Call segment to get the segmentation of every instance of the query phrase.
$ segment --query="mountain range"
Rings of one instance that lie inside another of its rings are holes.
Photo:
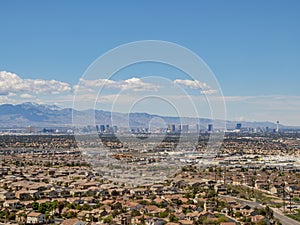
[[[81,126],[92,125],[90,121],[96,121],[96,124],[111,124],[111,118],[113,118],[113,125],[116,125],[120,127],[149,127],[149,123],[154,127],[161,127],[163,121],[165,125],[172,124],[186,124],[193,125],[200,124],[203,129],[207,128],[208,124],[212,123],[212,119],[202,118],[190,118],[186,117],[182,118],[169,116],[162,116],[145,113],[119,113],[100,110],[77,110],[70,108],[61,108],[55,105],[38,104],[30,102],[19,104],[4,104],[0,105],[0,128],[23,128],[27,126],[44,127],[72,127],[73,125],[72,119],[74,116],[77,125]],[[228,129],[233,129],[237,123],[242,123],[242,127],[252,127],[250,128],[264,127],[275,128],[277,123],[267,122],[258,122],[236,121],[230,121],[214,120],[214,124],[218,126],[225,122]],[[281,125],[282,129],[285,126]]]

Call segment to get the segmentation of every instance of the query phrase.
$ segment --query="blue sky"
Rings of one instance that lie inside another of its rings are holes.
[[[188,48],[200,56],[213,71],[220,85],[224,95],[228,97],[227,105],[228,119],[243,120],[279,120],[283,123],[300,125],[299,113],[300,109],[300,91],[298,87],[300,79],[300,2],[296,0],[282,1],[135,1],[9,1],[2,0],[0,4],[0,71],[6,71],[16,74],[21,78],[33,81],[37,79],[48,80],[55,80],[69,84],[71,88],[76,85],[86,69],[95,59],[109,50],[119,45],[134,41],[154,39],[173,42]],[[23,94],[24,100],[28,101],[33,94],[23,90],[14,97],[14,93],[6,96],[7,90],[3,90],[2,102],[17,102],[22,101],[19,97]],[[64,91],[70,91],[64,84],[57,84],[58,89]],[[41,102],[52,103],[49,99],[38,98]]]

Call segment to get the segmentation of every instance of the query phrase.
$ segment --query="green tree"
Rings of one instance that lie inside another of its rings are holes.
[[[37,202],[33,202],[32,205],[33,210],[37,211],[39,208],[39,203]]]
[[[140,211],[136,210],[133,210],[131,213],[131,215],[132,217],[139,216],[141,215]]]
[[[163,212],[159,213],[159,217],[162,218],[166,218],[169,214],[170,213],[166,210]]]
[[[222,217],[221,215],[218,219],[218,223],[227,222],[228,222],[228,218],[227,217],[222,215]]]
[[[263,220],[259,220],[261,221],[257,222],[257,225],[267,225],[269,224],[265,221]]]
[[[91,208],[88,204],[84,204],[82,207],[82,210],[86,210],[87,211],[91,210]]]
[[[112,216],[108,216],[104,218],[103,222],[106,223],[110,224],[112,221]]]
[[[64,207],[64,203],[60,201],[59,203],[58,201],[58,207],[57,205],[58,209],[60,216]]]
[[[172,212],[169,216],[169,221],[172,222],[177,222],[178,220],[178,219]]]

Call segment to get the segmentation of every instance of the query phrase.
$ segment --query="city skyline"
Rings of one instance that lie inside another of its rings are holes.
[[[116,7],[113,3],[92,1],[88,4],[56,1],[40,3],[36,1],[27,2],[1,1],[2,12],[0,16],[2,31],[0,46],[0,104],[6,103],[35,102],[68,107],[72,106],[74,91],[88,66],[97,58],[109,50],[123,44],[143,40],[162,40],[176,43],[189,49],[201,57],[214,73],[223,93],[227,108],[227,119],[241,121],[278,121],[286,125],[300,125],[298,115],[300,110],[299,71],[300,46],[299,42],[300,4],[296,1],[282,2],[278,1],[252,2],[192,2],[185,4],[178,1],[168,2],[141,3],[136,1],[125,3],[118,2]],[[171,81],[180,85],[198,102],[215,91],[199,80],[202,93],[195,95],[195,81],[187,78],[182,80],[183,75],[174,69],[144,65],[125,69],[117,79],[113,79],[105,100],[124,90],[134,93],[148,92],[162,87],[141,78],[144,74],[148,76],[162,74]],[[159,107],[155,110],[142,105],[135,111],[173,115],[169,108]],[[184,101],[179,95],[167,89],[165,94],[171,96],[174,101]],[[98,108],[105,110],[111,109],[102,101]],[[87,82],[84,84],[97,90],[98,86],[94,83]],[[122,96],[125,106],[130,97]],[[203,111],[203,117],[209,115],[207,111]],[[183,116],[188,116],[190,112],[184,112]],[[117,111],[123,111],[121,106]]]

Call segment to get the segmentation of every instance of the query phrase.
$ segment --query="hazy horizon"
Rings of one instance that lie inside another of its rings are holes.
[[[221,105],[226,102],[226,119],[233,121],[280,121],[281,124],[299,126],[300,98],[299,80],[300,62],[300,32],[298,28],[300,24],[300,2],[291,0],[286,2],[276,1],[226,2],[218,1],[214,2],[194,1],[186,3],[175,1],[160,2],[156,1],[142,3],[138,1],[122,2],[104,2],[90,1],[88,5],[82,2],[60,1],[43,2],[33,1],[22,2],[8,1],[1,1],[0,5],[2,10],[0,17],[1,33],[0,52],[0,104],[30,102],[68,107],[72,107],[75,93],[80,85],[85,88],[85,94],[77,96],[81,105],[79,110],[96,103],[97,108],[108,111],[114,110],[124,112],[131,110],[163,115],[174,115],[179,112],[177,105],[181,106],[180,116],[191,116],[197,114],[201,117],[211,117],[211,102]],[[216,80],[216,86],[209,82],[199,73],[199,79],[192,79],[189,75],[175,67],[152,63],[131,65],[118,71],[109,79],[105,79],[99,70],[95,79],[88,80],[83,76],[92,63],[99,57],[112,49],[124,44],[143,40],[160,40],[178,44],[197,54],[211,70]],[[137,103],[138,96],[155,96]],[[105,92],[98,94],[105,81],[107,84]],[[167,81],[154,80],[150,77],[161,77]],[[193,108],[187,104],[188,100],[195,106],[196,114]]]

